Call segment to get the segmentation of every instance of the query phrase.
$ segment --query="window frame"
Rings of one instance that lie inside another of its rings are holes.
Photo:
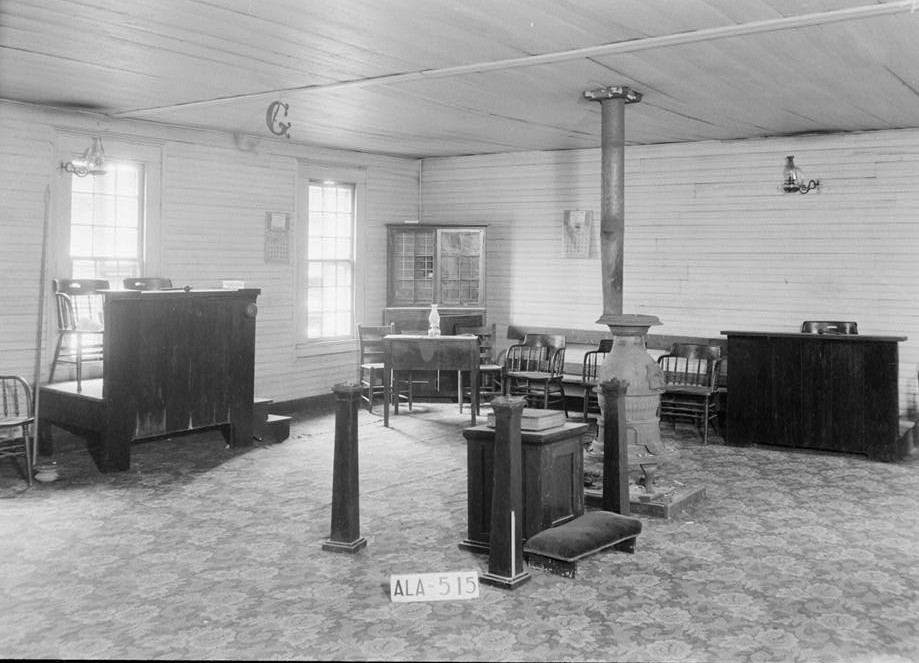
[[[162,198],[162,147],[158,145],[147,145],[128,142],[102,134],[102,140],[107,159],[140,163],[143,167],[142,195],[143,199],[141,224],[143,228],[142,241],[142,275],[159,275],[163,270],[163,240],[161,216]],[[60,176],[56,182],[54,222],[49,240],[49,267],[53,270],[54,278],[72,278],[72,261],[70,256],[72,199],[72,182],[75,175],[59,170]],[[94,134],[76,134],[60,133],[58,138],[56,167],[81,156],[92,141]],[[121,287],[121,282],[109,284],[114,290]]]
[[[364,276],[365,248],[362,239],[366,221],[366,168],[300,162],[297,181],[296,246],[295,288],[294,299],[296,306],[293,334],[296,348],[296,356],[303,357],[352,352],[358,347],[357,328],[364,302],[363,288]],[[308,186],[316,182],[332,182],[353,187],[352,272],[352,324],[347,337],[308,339],[300,322],[305,318],[308,254],[308,227],[309,219]]]
[[[93,208],[100,203],[104,203],[106,198],[111,198],[115,207],[113,211],[116,223],[113,227],[98,225],[93,218],[89,220],[89,224],[80,223],[76,226],[87,228],[89,232],[88,240],[90,247],[95,248],[97,230],[107,228],[113,233],[112,241],[114,253],[110,255],[100,255],[93,252],[77,256],[73,254],[74,221],[72,207],[69,227],[71,241],[68,248],[71,275],[75,277],[74,265],[79,262],[94,263],[93,273],[85,278],[106,278],[106,276],[98,273],[99,263],[110,261],[117,263],[136,263],[138,274],[126,274],[116,277],[116,283],[110,283],[115,289],[120,288],[124,278],[134,276],[144,276],[146,272],[145,243],[146,175],[147,163],[140,161],[109,157],[107,161],[108,171],[106,177],[119,177],[112,172],[114,167],[126,165],[132,167],[137,177],[136,191],[132,197],[135,201],[138,214],[134,244],[135,257],[129,259],[118,256],[120,226],[117,222],[121,215],[118,209],[124,193],[117,188],[106,192],[93,191],[97,178],[90,175],[82,178],[75,179],[71,178],[71,205],[76,195],[89,196]],[[90,185],[88,191],[75,191],[74,182]]]

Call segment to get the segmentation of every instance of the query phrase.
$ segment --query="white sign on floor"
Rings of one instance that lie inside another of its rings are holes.
[[[479,583],[477,570],[453,572],[391,575],[390,582],[391,601],[396,602],[433,601],[474,599],[479,597]]]

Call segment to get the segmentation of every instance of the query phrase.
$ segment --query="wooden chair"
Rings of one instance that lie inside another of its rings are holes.
[[[395,325],[391,323],[387,325],[358,325],[360,349],[359,379],[363,389],[361,397],[368,405],[368,411],[372,412],[373,404],[376,397],[384,395],[385,389],[383,381],[384,365],[383,336],[395,333]],[[397,379],[394,371],[392,398],[399,398],[407,402],[411,411],[412,408],[412,383],[410,374],[408,380]],[[401,384],[404,391],[397,389]]]
[[[566,340],[564,335],[526,334],[522,342],[508,348],[504,364],[504,394],[526,396],[528,407],[538,407],[547,409],[552,405],[561,404],[567,418],[568,414],[562,379],[563,376]]]
[[[56,304],[58,331],[58,337],[49,375],[49,382],[53,381],[55,371],[57,364],[73,364],[76,369],[77,392],[82,392],[82,368],[84,363],[93,362],[101,362],[103,358],[103,335],[104,329],[103,306],[103,297],[100,291],[109,289],[109,281],[100,279],[53,279],[52,289]]]
[[[144,291],[169,289],[173,288],[171,279],[164,277],[134,277],[123,279],[123,288],[129,290],[137,290]]]
[[[455,335],[471,334],[477,336],[479,340],[480,360],[479,373],[479,403],[486,402],[495,396],[503,393],[503,365],[496,362],[494,354],[494,343],[496,336],[496,326],[494,323],[490,326],[464,327],[456,326]],[[462,371],[458,371],[458,391],[461,413],[465,394],[469,393],[471,403],[471,387],[463,387]]]
[[[700,344],[674,343],[668,353],[658,358],[658,362],[665,376],[665,389],[661,396],[660,416],[672,418],[674,422],[678,418],[687,418],[702,426],[703,436],[703,443],[707,444],[708,428],[717,418],[717,392],[721,358],[721,347]]]
[[[589,351],[584,354],[581,379],[584,390],[583,407],[583,421],[586,423],[590,414],[600,414],[598,395],[595,390],[598,383],[597,375],[599,369],[607,355],[612,349],[613,339],[602,339],[596,350]]]
[[[36,452],[35,439],[35,426],[32,391],[25,378],[13,375],[0,375],[0,458],[13,457],[25,457],[25,472],[28,485],[32,486],[32,475]]]
[[[848,334],[857,335],[857,323],[853,321],[803,321],[802,326],[801,333],[834,334],[844,335]]]

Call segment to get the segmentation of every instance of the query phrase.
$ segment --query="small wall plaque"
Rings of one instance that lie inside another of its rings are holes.
[[[290,264],[290,213],[276,212],[266,212],[265,249],[265,262]]]
[[[571,258],[588,258],[591,237],[592,219],[592,211],[586,210],[566,210],[564,214],[563,227],[563,256]]]

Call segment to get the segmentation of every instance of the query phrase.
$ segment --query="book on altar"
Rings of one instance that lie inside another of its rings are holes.
[[[562,426],[566,423],[566,417],[564,411],[530,408],[523,408],[521,418],[521,431],[541,431]],[[491,427],[495,427],[495,416],[493,412],[487,415],[487,425]]]

